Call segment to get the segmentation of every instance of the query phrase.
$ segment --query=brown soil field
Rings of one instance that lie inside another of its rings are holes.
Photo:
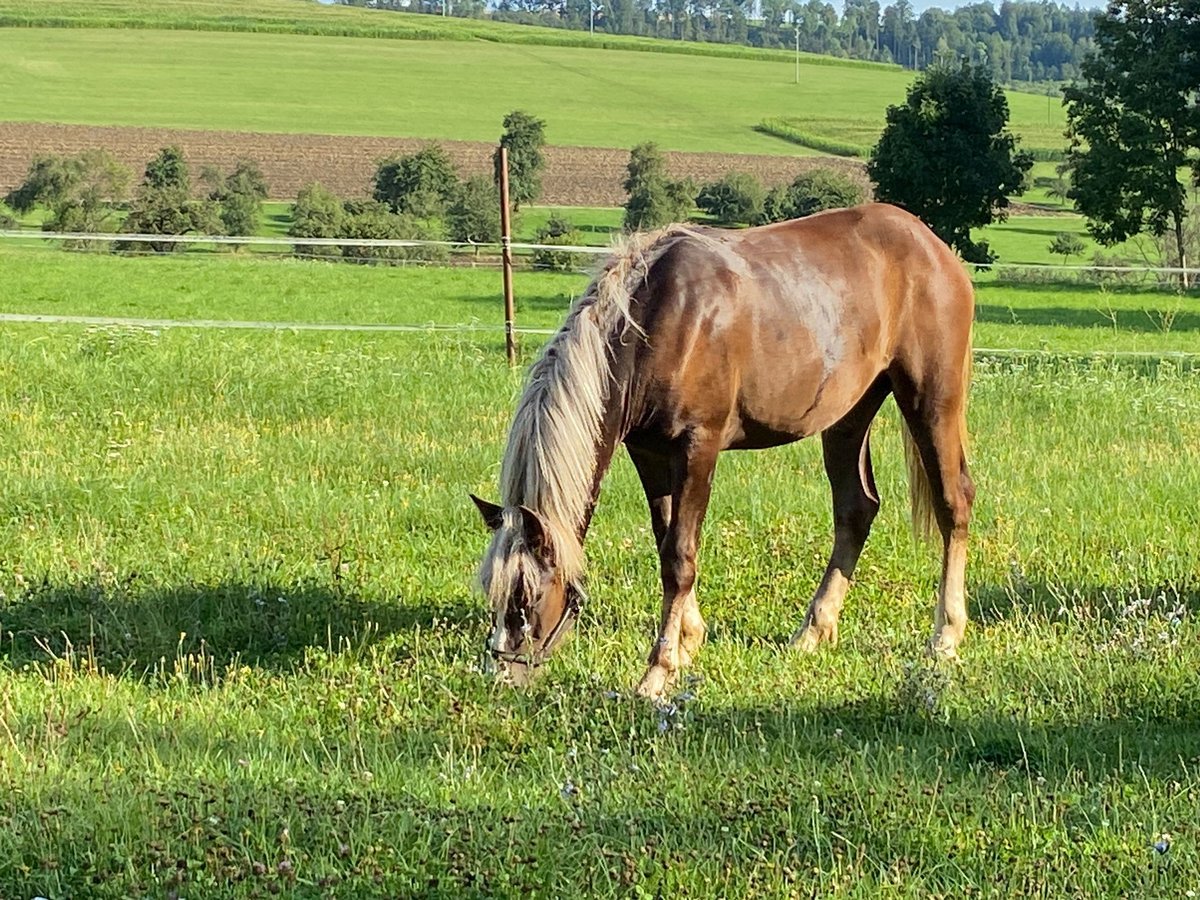
[[[413,153],[431,141],[388,137],[258,133],[48,124],[0,123],[0,196],[22,182],[36,154],[74,154],[93,148],[106,149],[138,175],[158,149],[172,144],[181,147],[195,174],[208,164],[228,170],[239,157],[253,160],[261,166],[273,199],[293,199],[304,184],[317,180],[340,197],[369,197],[371,180],[378,160],[391,155]],[[569,206],[618,206],[626,198],[621,187],[629,149],[547,147],[541,204]],[[803,171],[820,166],[846,172],[867,186],[863,164],[845,159],[703,153],[666,152],[669,171],[675,178],[689,177],[698,184],[714,180],[731,171],[752,172],[768,185],[787,183]],[[464,175],[490,174],[493,145],[479,142],[440,141]]]

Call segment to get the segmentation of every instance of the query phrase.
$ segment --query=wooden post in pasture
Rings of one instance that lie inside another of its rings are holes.
[[[516,347],[514,331],[514,309],[512,273],[511,230],[507,147],[501,146],[499,150],[500,156],[499,174],[500,178],[501,236],[506,347],[509,366],[516,366]]]

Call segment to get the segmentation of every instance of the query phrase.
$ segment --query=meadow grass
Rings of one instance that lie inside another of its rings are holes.
[[[523,693],[495,687],[478,669],[486,618],[468,583],[486,537],[465,492],[493,496],[504,431],[520,382],[490,337],[233,333],[4,325],[0,357],[0,681],[0,896],[520,896],[560,896],[578,891],[627,896],[881,896],[980,895],[1181,896],[1200,885],[1199,830],[1200,612],[1200,374],[1176,366],[981,359],[970,412],[978,496],[968,580],[974,621],[959,665],[933,666],[920,658],[931,620],[937,553],[909,535],[897,418],[889,403],[875,430],[876,472],[884,502],[843,619],[841,646],[809,658],[783,647],[820,575],[831,535],[817,442],[722,457],[703,538],[700,595],[711,637],[674,707],[658,711],[629,697],[657,618],[657,580],[645,507],[629,462],[620,457],[605,486],[588,544],[590,607],[537,686]]]
[[[784,49],[766,49],[742,45],[672,40],[506,23],[480,19],[457,18],[321,4],[307,0],[243,0],[234,8],[222,0],[63,0],[0,0],[0,27],[108,28],[266,33],[412,40],[490,41],[504,43],[622,49],[649,52],[717,57],[795,61],[795,53]],[[804,52],[800,57],[816,65],[894,70],[893,64],[839,58]]]
[[[0,313],[176,319],[353,324],[463,325],[499,328],[503,322],[500,273],[494,266],[445,268],[365,266],[228,253],[129,258],[10,247],[0,250],[6,280]],[[1200,352],[1200,316],[1195,309],[1195,296],[1142,288],[1010,283],[983,274],[977,281],[976,346],[991,348],[1081,352]],[[555,328],[560,324],[570,303],[584,288],[588,276],[517,270],[514,278],[518,326],[528,328]]]
[[[803,60],[799,85],[790,58],[771,61],[476,41],[383,41],[298,35],[104,29],[0,28],[0,91],[5,95],[4,120],[283,132],[390,135],[434,139],[497,140],[503,116],[517,106],[547,120],[547,141],[557,145],[626,147],[653,140],[665,149],[790,155],[813,152],[754,130],[763,119],[784,116],[820,136],[827,127],[835,137],[853,126],[856,143],[870,145],[883,124],[886,106],[901,102],[913,75],[897,68],[831,67]],[[1063,110],[1040,96],[1011,92],[1012,126],[1031,146],[1062,147]],[[386,90],[360,90],[352,85],[386,85]],[[495,84],[510,84],[517,92],[493,90]]]

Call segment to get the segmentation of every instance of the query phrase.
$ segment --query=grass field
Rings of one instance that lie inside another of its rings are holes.
[[[901,101],[912,75],[897,68],[835,67],[807,60],[797,86],[790,57],[777,62],[481,41],[386,41],[295,35],[102,29],[0,28],[0,91],[5,95],[4,120],[283,132],[392,135],[434,139],[496,140],[503,116],[517,105],[545,119],[550,144],[625,148],[649,140],[673,150],[779,154],[812,153],[753,129],[762,119],[784,116],[835,136],[851,128],[858,141],[882,127],[885,107]],[[1013,129],[1032,147],[1062,147],[1062,107],[1039,95],[1010,93]],[[521,94],[491,89],[494,84],[537,84],[537,90]],[[387,89],[358,90],[348,85],[377,85]]]
[[[842,620],[840,647],[807,658],[786,650],[828,556],[831,519],[818,442],[722,457],[704,533],[699,594],[711,637],[671,706],[657,710],[630,697],[657,620],[658,581],[644,500],[624,457],[608,476],[588,542],[590,603],[575,634],[530,691],[501,689],[480,671],[486,614],[469,586],[486,536],[466,492],[494,498],[504,434],[522,377],[505,366],[499,331],[407,334],[108,327],[0,322],[0,759],[0,898],[253,897],[675,897],[1187,897],[1200,892],[1200,320],[1194,294],[1009,283],[979,278],[975,346],[1016,351],[978,354],[970,415],[978,495],[967,581],[973,620],[959,664],[925,662],[938,566],[935,551],[910,537],[898,419],[889,403],[872,439],[883,505]],[[146,0],[132,21],[187,30],[0,29],[3,118],[493,139],[514,100],[549,119],[552,142],[791,152],[749,129],[767,115],[810,116],[836,108],[845,129],[878,120],[908,82],[901,72],[808,65],[797,89],[789,63],[509,44],[317,37],[247,30],[428,29],[405,37],[462,37],[474,24],[256,0],[223,22],[216,0]],[[0,313],[289,322],[500,325],[499,274],[493,269],[383,268],[206,253],[132,259],[0,246]],[[555,328],[584,277],[517,272],[518,324]],[[1013,220],[984,234],[1007,261],[1044,261],[1050,237],[1081,222],[1069,217]],[[0,0],[0,22],[12,14],[113,25],[133,7],[115,0]],[[1020,127],[1038,147],[1058,128],[1044,98],[1012,96]],[[573,210],[588,242],[606,243],[616,212]],[[520,226],[529,237],[550,211],[532,209]],[[264,230],[280,233],[284,210],[273,204]],[[520,342],[527,363],[543,338],[525,335]]]
[[[107,256],[9,248],[0,252],[7,287],[0,312],[25,314],[357,324],[452,325],[501,326],[500,273],[494,268],[389,268],[225,255],[126,259]],[[978,283],[976,345],[989,348],[1086,352],[1101,351],[1200,352],[1200,315],[1195,308],[1195,297],[1163,291],[1042,284],[1010,284],[983,277]],[[519,326],[552,329],[559,325],[570,302],[585,286],[586,275],[518,271],[514,277]]]
[[[705,532],[700,593],[712,636],[673,714],[630,700],[658,607],[648,521],[630,466],[622,458],[607,481],[589,542],[591,607],[541,683],[525,694],[494,688],[478,670],[485,616],[467,586],[485,538],[465,492],[493,495],[504,429],[519,384],[492,337],[203,332],[4,324],[0,352],[0,652],[0,896],[560,896],[577,889],[627,896],[1181,895],[1199,886],[1200,544],[1200,374],[1176,366],[980,359],[971,411],[978,496],[969,582],[974,620],[960,665],[932,668],[919,659],[931,616],[935,555],[908,536],[896,414],[885,409],[874,444],[884,508],[859,571],[837,650],[805,658],[783,648],[823,567],[831,530],[817,444],[722,458]],[[96,311],[114,296],[98,283]],[[349,269],[365,278],[410,275]],[[1150,847],[1170,833],[1168,853]]]
[[[488,41],[551,46],[576,46],[743,59],[794,60],[794,52],[736,45],[658,39],[513,24],[478,19],[446,18],[428,15],[322,4],[313,0],[243,0],[234,7],[223,0],[67,0],[0,0],[0,27],[39,27],[180,30],[290,34],[406,40]],[[894,65],[803,53],[802,58],[817,65],[895,69]]]

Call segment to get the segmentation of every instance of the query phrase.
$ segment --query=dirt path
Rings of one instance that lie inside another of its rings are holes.
[[[237,158],[249,158],[260,164],[274,199],[293,199],[302,185],[317,179],[340,197],[366,197],[377,160],[388,155],[413,153],[430,141],[387,137],[255,133],[45,124],[0,123],[0,196],[22,182],[34,155],[41,153],[74,154],[90,148],[106,148],[139,176],[146,162],[163,146],[177,144],[184,152],[195,174],[206,164],[229,168]],[[548,147],[541,204],[571,206],[619,206],[625,199],[621,186],[629,149]],[[675,177],[689,177],[700,184],[732,171],[752,172],[769,185],[790,182],[798,173],[821,165],[849,173],[867,185],[862,164],[844,159],[704,153],[667,152],[668,168]],[[493,145],[479,142],[440,141],[465,175],[490,173]]]

